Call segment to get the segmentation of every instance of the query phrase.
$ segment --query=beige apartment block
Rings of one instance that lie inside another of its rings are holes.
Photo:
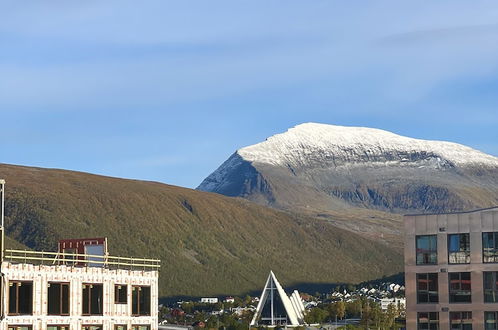
[[[405,265],[407,330],[419,329],[464,329],[485,330],[498,329],[498,207],[458,213],[408,215],[404,216],[405,230]]]
[[[2,317],[0,324],[0,330],[152,330],[156,330],[158,325],[158,270],[148,266],[157,265],[157,261],[153,260],[127,258],[126,262],[115,262],[114,265],[90,266],[81,262],[85,260],[71,261],[65,260],[61,257],[41,256],[41,252],[27,251],[25,257],[21,251],[16,252],[19,259],[10,259],[11,250],[6,250],[5,260],[1,265],[3,288],[1,297]],[[42,260],[46,264],[39,264]],[[132,267],[130,262],[136,263]]]
[[[0,178],[0,330],[158,330],[158,279],[161,260],[108,255],[106,237],[67,239],[60,240],[56,252],[5,249],[4,222],[5,181]]]

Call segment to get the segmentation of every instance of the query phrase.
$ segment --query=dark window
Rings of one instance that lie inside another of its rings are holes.
[[[33,282],[9,281],[9,308],[8,310],[10,315],[28,315],[32,314],[33,306]]]
[[[416,238],[416,261],[417,265],[433,264],[437,264],[437,235],[417,235]]]
[[[131,330],[150,330],[150,325],[146,324],[138,324],[140,325],[135,324],[131,326]]]
[[[48,315],[69,315],[69,305],[70,301],[69,290],[69,283],[58,283],[50,282],[48,285]]]
[[[115,325],[114,328],[114,330],[127,330],[127,325]]]
[[[9,325],[8,328],[8,330],[32,330],[32,326],[30,325]]]
[[[472,312],[450,312],[450,329],[453,330],[472,330]]]
[[[103,315],[103,284],[83,284],[83,315]]]
[[[114,294],[115,299],[116,300],[114,300],[116,304],[126,304],[127,302],[127,285],[115,285],[115,296]]]
[[[420,303],[438,303],[438,273],[421,273],[417,275],[417,301],[420,305]]]
[[[82,325],[82,330],[103,330],[103,326],[101,325]]]
[[[417,313],[417,329],[422,330],[438,330],[439,328],[439,317],[438,312],[421,312]]]
[[[483,272],[484,296],[484,302],[489,302],[494,303],[498,302],[498,272]]]
[[[47,330],[68,330],[70,329],[69,325],[47,325]]]
[[[483,257],[483,262],[486,263],[491,263],[498,262],[498,232],[486,232],[482,234]]]
[[[494,311],[492,312],[486,312],[484,313],[485,325],[485,330],[498,330],[498,312]]]
[[[449,273],[449,303],[471,303],[471,276],[470,272],[456,272],[454,273]]]
[[[461,234],[448,234],[448,262],[452,264],[470,263],[470,237],[469,233],[465,233]]]
[[[150,287],[142,286],[132,286],[132,315],[136,316],[141,315],[150,315],[150,303],[151,299],[150,292]]]
[[[132,325],[132,330],[150,330],[150,325]]]

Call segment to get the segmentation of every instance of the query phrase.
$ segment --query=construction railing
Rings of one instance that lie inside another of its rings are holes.
[[[123,257],[104,255],[95,255],[71,253],[36,251],[24,250],[14,250],[6,249],[4,253],[4,261],[8,261],[12,263],[41,264],[42,265],[63,265],[75,267],[96,267],[112,269],[149,270],[159,270],[160,266],[160,260],[154,259]]]

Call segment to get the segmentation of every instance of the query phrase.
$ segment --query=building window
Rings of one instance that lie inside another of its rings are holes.
[[[417,235],[416,238],[416,261],[417,265],[437,264],[437,235]]]
[[[486,232],[482,234],[483,257],[483,262],[486,263],[491,263],[498,262],[498,232]]]
[[[115,325],[114,328],[114,330],[127,330],[127,325]]]
[[[69,325],[47,325],[47,330],[68,330],[70,329]]]
[[[150,315],[150,303],[151,299],[150,292],[150,287],[142,286],[132,286],[132,315],[135,316],[146,315]]]
[[[103,326],[101,325],[82,325],[82,330],[103,330]]]
[[[498,330],[498,312],[494,311],[492,312],[485,312],[484,314],[485,326],[485,330]]]
[[[453,330],[472,330],[472,312],[450,312],[450,329]]]
[[[30,325],[9,325],[8,328],[8,330],[32,330],[32,326]]]
[[[483,272],[484,280],[483,278],[484,292],[484,302],[493,303],[494,303],[498,302],[498,272]]]
[[[11,281],[9,283],[9,298],[8,309],[9,315],[31,315],[33,310],[33,282]]]
[[[150,330],[150,325],[132,325],[132,330]]]
[[[471,303],[471,276],[470,272],[455,272],[453,273],[449,273],[449,303]]]
[[[448,263],[453,264],[470,263],[470,233],[465,233],[461,234],[448,234]]]
[[[83,306],[82,315],[103,315],[103,284],[83,284]]]
[[[422,303],[438,303],[438,273],[421,273],[417,275],[417,303],[421,304]]]
[[[115,292],[114,297],[115,298],[114,300],[116,304],[126,304],[127,302],[127,285],[115,285],[114,288]]]
[[[69,306],[70,302],[69,287],[70,283],[59,283],[50,282],[48,285],[48,315],[69,315]]]
[[[438,330],[439,328],[439,313],[437,312],[421,312],[417,313],[417,329],[422,330]]]

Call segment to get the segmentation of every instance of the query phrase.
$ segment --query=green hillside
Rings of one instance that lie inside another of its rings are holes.
[[[240,294],[261,288],[269,270],[273,269],[284,284],[304,283],[358,282],[396,273],[402,270],[402,256],[401,251],[336,227],[326,222],[259,206],[245,200],[152,182],[119,179],[63,170],[44,169],[0,164],[0,178],[6,179],[6,232],[9,237],[21,244],[33,249],[54,250],[58,239],[84,237],[107,236],[111,255],[159,258],[163,261],[160,276],[160,295],[164,297],[176,295],[195,295]]]

